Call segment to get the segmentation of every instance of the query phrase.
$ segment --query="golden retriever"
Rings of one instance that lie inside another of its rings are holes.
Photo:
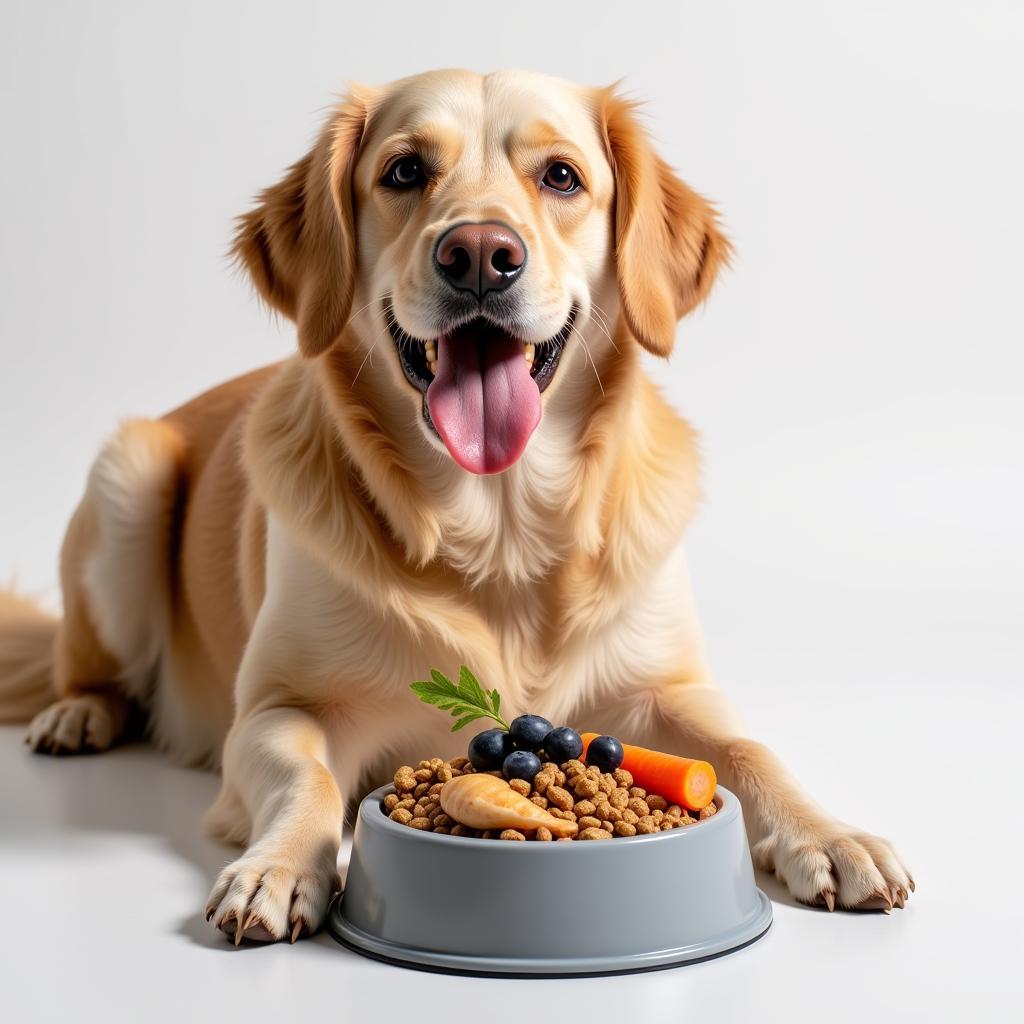
[[[345,808],[374,774],[405,759],[460,752],[466,739],[407,691],[430,667],[469,664],[510,707],[711,760],[742,800],[757,864],[776,873],[799,901],[845,907],[902,906],[914,881],[887,841],[849,827],[812,803],[769,750],[748,737],[708,671],[689,585],[682,537],[700,496],[694,432],[665,402],[640,365],[642,351],[668,356],[679,319],[704,299],[730,252],[713,209],[654,153],[630,105],[610,89],[587,88],[531,73],[440,71],[373,88],[358,86],[333,110],[315,146],[240,220],[234,250],[265,302],[297,325],[298,356],[222,385],[161,418],[127,422],[100,452],[61,553],[64,616],[58,623],[9,594],[0,607],[0,709],[7,720],[32,717],[28,741],[36,752],[103,751],[124,735],[132,707],[143,708],[152,738],[181,760],[221,764],[222,790],[206,821],[213,834],[246,847],[215,881],[206,911],[214,925],[239,938],[294,939],[319,927],[337,883],[336,864]]]

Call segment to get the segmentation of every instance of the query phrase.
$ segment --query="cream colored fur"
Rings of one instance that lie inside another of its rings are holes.
[[[336,109],[316,146],[241,222],[236,250],[266,301],[296,322],[302,357],[216,389],[156,423],[128,425],[103,451],[69,532],[62,560],[66,615],[59,628],[26,624],[54,645],[51,682],[41,641],[23,669],[0,668],[0,706],[30,708],[50,686],[61,699],[32,723],[29,741],[38,750],[105,748],[122,732],[129,699],[145,706],[156,740],[182,760],[223,762],[223,786],[206,822],[214,833],[247,848],[213,885],[207,911],[215,925],[239,938],[291,938],[319,927],[337,879],[335,863],[346,805],[399,761],[457,753],[467,740],[408,694],[408,684],[432,667],[474,666],[513,713],[528,711],[711,760],[742,799],[757,859],[805,902],[853,907],[902,905],[914,882],[887,842],[842,824],[812,803],[767,749],[749,738],[707,670],[682,539],[699,497],[694,436],[643,373],[640,350],[668,354],[678,319],[705,297],[729,250],[713,210],[654,155],[631,111],[616,95],[522,73],[437,72],[378,89],[359,88]],[[439,283],[428,261],[440,229],[466,217],[514,223],[531,251],[522,287],[528,332],[539,341],[556,332],[573,305],[580,311],[555,380],[543,397],[543,420],[521,459],[500,476],[473,476],[458,467],[422,420],[420,395],[405,381],[387,327],[386,296],[404,331],[431,337]],[[414,144],[433,160],[437,184],[416,195],[384,196],[376,183],[389,154]],[[531,175],[553,159],[571,159],[586,179],[586,191],[573,200],[545,195]],[[13,629],[14,613],[0,610],[0,636]]]

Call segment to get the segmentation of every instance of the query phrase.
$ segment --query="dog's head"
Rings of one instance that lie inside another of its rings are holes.
[[[488,75],[447,71],[420,75],[379,89],[355,88],[333,113],[317,144],[241,221],[234,248],[267,303],[296,321],[301,352],[315,358],[336,344],[356,345],[368,355],[380,335],[386,336],[392,385],[406,397],[428,439],[472,473],[499,473],[518,460],[558,387],[562,363],[607,355],[619,315],[634,341],[661,357],[671,352],[677,321],[704,298],[729,250],[711,207],[673,174],[651,148],[629,105],[609,89],[593,90],[531,73],[505,72]],[[573,351],[590,337],[590,352]]]

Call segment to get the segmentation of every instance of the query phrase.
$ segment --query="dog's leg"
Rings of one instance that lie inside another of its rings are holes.
[[[762,744],[746,737],[727,698],[713,685],[680,683],[663,686],[656,691],[657,718],[656,741],[663,748],[705,758],[714,764],[722,782],[741,799],[756,866],[776,874],[800,902],[846,908],[891,910],[894,905],[902,908],[915,881],[888,841],[841,823],[814,803],[803,791],[774,754]]]
[[[70,753],[103,751],[121,739],[129,722],[131,701],[143,702],[163,644],[168,602],[168,570],[173,511],[178,487],[183,445],[182,438],[166,423],[142,420],[127,423],[106,443],[91,470],[85,495],[70,524],[61,553],[61,577],[65,615],[56,634],[53,655],[53,688],[56,701],[34,717],[26,740],[37,753]]]
[[[244,855],[220,872],[206,906],[206,918],[235,938],[236,945],[244,937],[261,941],[273,941],[315,931],[320,926],[338,881],[336,860],[341,836],[343,800],[327,762],[327,743],[323,729],[315,716],[297,708],[273,708],[254,711],[237,721],[227,739],[224,755],[224,789],[207,822],[221,833],[248,834],[250,844]],[[227,822],[224,817],[231,808],[246,821]]]

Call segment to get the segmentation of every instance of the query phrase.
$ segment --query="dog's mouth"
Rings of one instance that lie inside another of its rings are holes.
[[[407,335],[399,325],[389,304],[383,311],[407,380],[423,394],[423,410],[425,419],[461,467],[477,474],[500,473],[519,459],[541,417],[540,395],[551,382],[577,315],[573,307],[561,331],[540,344],[521,340],[498,323],[480,315],[431,340],[420,340]]]

